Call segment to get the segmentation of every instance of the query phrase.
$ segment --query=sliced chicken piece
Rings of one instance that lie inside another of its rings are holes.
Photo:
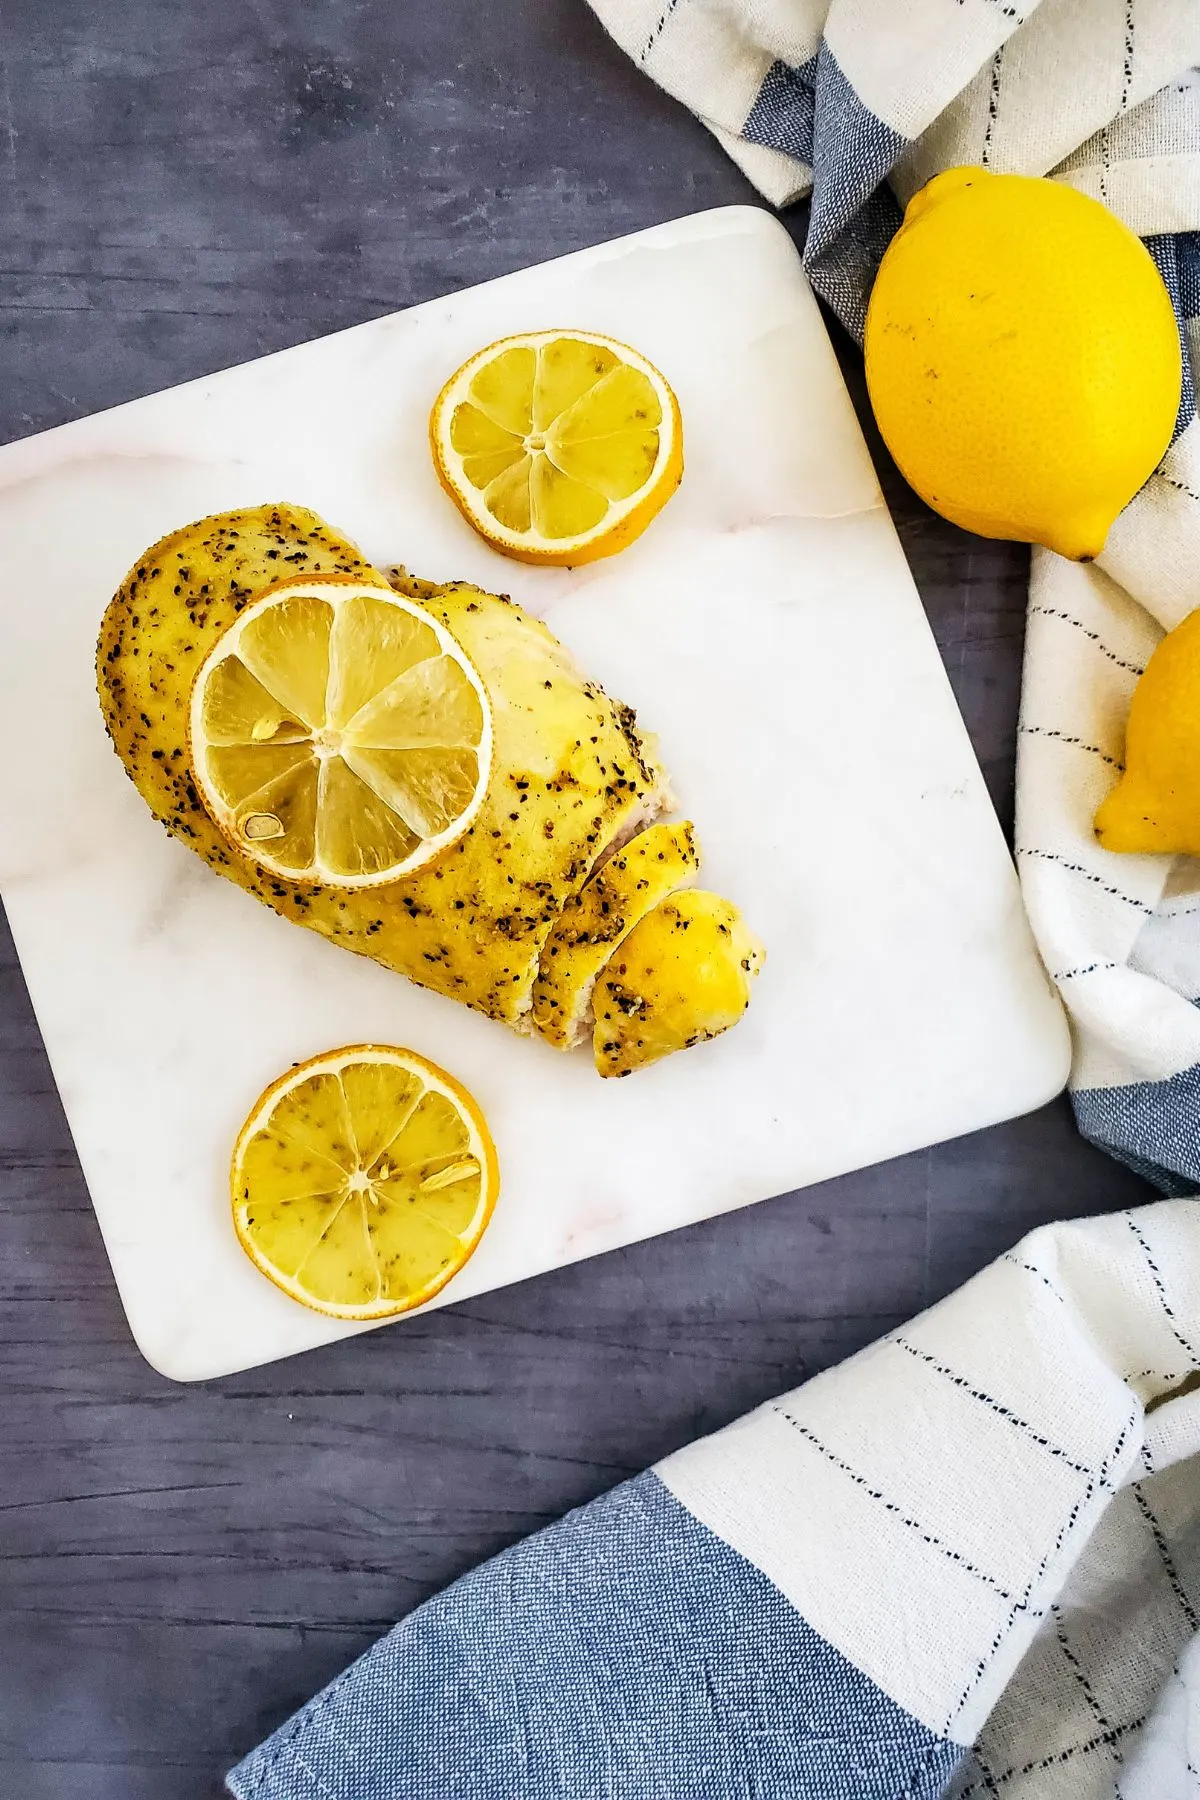
[[[623,1077],[668,1055],[714,1037],[738,1023],[749,1002],[753,980],[765,962],[765,947],[749,930],[734,903],[709,891],[693,890],[663,901],[633,929],[605,968],[595,987],[593,1049],[596,1067],[603,1077]]]
[[[542,953],[539,973],[534,984],[532,1018],[536,1031],[559,1049],[572,1050],[590,1034],[593,989],[602,969],[631,930],[664,899],[693,883],[699,868],[699,854],[691,822],[651,825],[610,857],[566,903]]]

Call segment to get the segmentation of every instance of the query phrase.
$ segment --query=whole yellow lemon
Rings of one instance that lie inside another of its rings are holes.
[[[883,438],[905,477],[930,506],[955,523],[982,535],[1039,543],[1079,561],[1099,554],[1113,521],[1153,471],[1169,444],[1180,400],[1182,368],[1179,328],[1162,279],[1141,241],[1101,203],[1053,180],[961,168],[945,171],[914,196],[879,268],[865,324],[867,386]]]
[[[1098,810],[1095,831],[1103,847],[1119,852],[1200,854],[1200,612],[1196,610],[1163,639],[1156,648],[1135,689],[1126,730],[1125,773]]]

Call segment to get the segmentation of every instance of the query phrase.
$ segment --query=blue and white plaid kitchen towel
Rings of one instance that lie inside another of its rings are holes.
[[[1175,1196],[1139,1211],[1043,1230],[902,1331],[492,1561],[413,1614],[232,1773],[240,1800],[968,1800],[1200,1800],[1200,1207]],[[859,329],[873,271],[905,199],[939,169],[965,162],[1059,178],[1103,199],[1147,240],[1169,285],[1195,366],[1200,321],[1200,0],[592,0],[610,30],[647,72],[699,114],[773,203],[812,193],[809,276],[853,331]],[[1116,525],[1099,564],[1085,568],[1034,552],[1018,778],[1018,858],[1031,919],[1074,1022],[1073,1098],[1083,1131],[1178,1197],[1200,1187],[1200,863],[1104,854],[1090,820],[1119,767],[1129,694],[1159,635],[1200,603],[1200,429],[1189,375],[1177,435],[1161,467]]]

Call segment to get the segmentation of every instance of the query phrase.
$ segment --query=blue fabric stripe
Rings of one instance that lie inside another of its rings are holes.
[[[1154,1183],[1164,1193],[1177,1198],[1195,1194],[1200,1186],[1200,1064],[1168,1080],[1080,1090],[1071,1095],[1081,1134]]]
[[[1182,317],[1189,319],[1200,317],[1200,231],[1190,231],[1174,234],[1174,240],[1179,286],[1179,303]]]
[[[814,188],[806,254],[818,260],[853,222],[883,182],[909,140],[882,121],[861,101],[824,40],[818,52],[813,137]]]
[[[762,1573],[695,1519],[650,1471],[498,1557],[420,1608],[232,1773],[229,1787],[240,1800],[639,1800],[894,1800],[937,1800],[963,1752],[929,1732],[810,1628]]]
[[[832,246],[821,254],[805,252],[805,265],[813,288],[860,345],[863,339],[867,307],[879,262],[901,222],[902,212],[889,187],[883,184],[864,204]]]
[[[810,165],[813,159],[813,139],[817,61],[815,57],[796,68],[777,60],[767,72],[741,132],[742,137],[752,143],[776,149]]]
[[[908,140],[874,115],[857,96],[827,44],[823,42],[816,57],[795,68],[778,61],[768,70],[740,133],[747,141],[777,149],[813,166],[814,184],[804,259],[813,287],[861,342],[867,300],[878,262],[900,221],[900,210],[884,180]]]
[[[1200,315],[1200,232],[1153,235],[1144,241],[1162,276],[1178,319],[1182,322]],[[1172,441],[1190,424],[1196,413],[1196,389],[1187,332],[1181,329],[1183,372],[1181,399]]]

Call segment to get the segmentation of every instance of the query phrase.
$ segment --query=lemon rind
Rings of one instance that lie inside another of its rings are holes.
[[[217,827],[236,853],[290,884],[344,890],[361,890],[388,885],[436,861],[468,832],[481,809],[492,775],[494,751],[492,704],[485,682],[467,653],[442,621],[411,597],[397,593],[391,586],[336,575],[303,577],[273,585],[246,607],[214,646],[197,671],[188,703],[188,753],[197,792]],[[441,833],[426,840],[403,862],[378,872],[356,876],[330,872],[318,861],[300,875],[273,862],[260,843],[247,845],[236,831],[233,810],[224,804],[206,779],[196,745],[204,741],[201,719],[205,686],[214,669],[236,651],[238,639],[248,623],[285,597],[321,597],[336,606],[357,594],[368,594],[393,604],[433,630],[443,654],[451,657],[463,668],[479,700],[483,724],[478,750],[479,778],[471,804]]]
[[[230,1162],[230,1183],[234,1228],[239,1244],[254,1266],[279,1290],[314,1312],[349,1322],[381,1322],[419,1309],[439,1294],[465,1267],[482,1239],[493,1214],[499,1190],[499,1167],[495,1145],[477,1101],[449,1072],[418,1053],[401,1047],[362,1043],[314,1056],[289,1068],[263,1091],[238,1135]],[[288,1277],[260,1253],[253,1237],[246,1231],[242,1215],[249,1203],[242,1195],[239,1171],[243,1152],[285,1095],[319,1073],[337,1074],[351,1064],[366,1061],[388,1062],[420,1077],[427,1091],[439,1093],[453,1104],[467,1127],[471,1151],[481,1165],[480,1200],[468,1234],[459,1238],[465,1252],[447,1271],[438,1273],[425,1287],[400,1301],[376,1302],[361,1306],[339,1305],[314,1298],[294,1277]]]
[[[491,545],[521,561],[569,563],[585,551],[596,557],[602,545],[617,551],[640,534],[667,502],[682,479],[682,421],[677,398],[662,372],[631,346],[600,333],[564,328],[513,334],[484,347],[459,367],[440,390],[429,417],[431,446],[439,480],[472,527]],[[623,501],[611,503],[603,519],[589,531],[562,538],[548,538],[535,531],[516,532],[500,523],[482,503],[482,492],[456,474],[460,459],[449,440],[450,423],[456,406],[467,399],[470,384],[479,368],[508,348],[536,348],[560,338],[569,338],[618,353],[624,362],[646,376],[654,388],[661,407],[658,456],[647,480]],[[645,518],[635,517],[648,508]]]

